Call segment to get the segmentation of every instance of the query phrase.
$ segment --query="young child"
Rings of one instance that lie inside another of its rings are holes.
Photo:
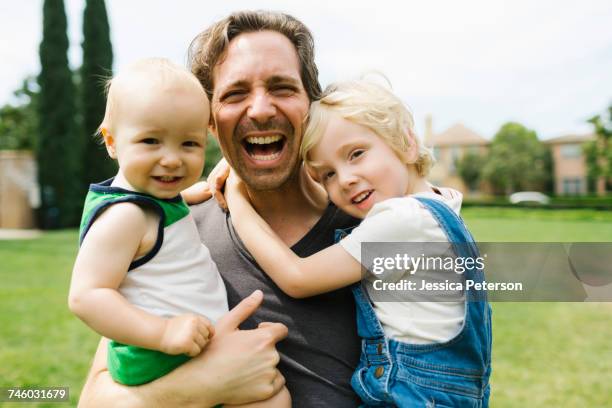
[[[478,257],[478,251],[470,234],[458,215],[462,196],[455,190],[434,188],[425,178],[433,160],[428,150],[421,145],[413,130],[412,116],[398,98],[383,87],[367,81],[361,80],[332,85],[321,100],[312,104],[301,150],[308,171],[325,189],[331,201],[343,211],[364,221],[335,245],[306,258],[299,258],[280,240],[250,205],[245,188],[232,174],[225,192],[233,223],[243,242],[262,268],[284,292],[293,297],[313,296],[361,281],[353,290],[356,300],[358,331],[363,340],[361,361],[352,379],[352,386],[367,406],[448,406],[475,407],[488,406],[491,345],[490,307],[483,296],[464,290],[459,298],[441,302],[408,300],[405,292],[401,301],[375,294],[374,280],[397,282],[411,275],[409,271],[382,275],[375,274],[362,258],[362,242],[446,243],[429,250],[428,256]],[[463,277],[477,282],[483,280],[483,271],[468,267]],[[334,333],[323,333],[332,341]],[[422,248],[433,248],[425,243]]]
[[[105,116],[100,128],[108,154],[119,163],[118,173],[113,179],[90,186],[81,223],[80,248],[73,270],[69,299],[70,309],[87,324],[103,336],[111,339],[108,351],[108,367],[113,380],[128,385],[137,385],[149,382],[166,374],[203,350],[214,333],[213,323],[228,310],[225,286],[207,248],[201,243],[194,221],[179,192],[199,180],[203,169],[209,112],[209,102],[201,85],[193,75],[186,70],[164,59],[145,59],[134,64],[110,81]],[[262,403],[277,406],[290,406],[290,397],[285,389],[276,396]]]

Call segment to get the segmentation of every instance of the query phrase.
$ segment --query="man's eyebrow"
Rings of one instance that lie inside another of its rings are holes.
[[[221,89],[221,93],[233,88],[246,88],[250,85],[248,81],[244,79],[240,79],[230,83],[225,86],[224,85]]]
[[[267,79],[266,82],[267,86],[270,86],[275,85],[280,83],[292,85],[296,87],[300,87],[300,79],[289,76],[284,76],[276,75]]]

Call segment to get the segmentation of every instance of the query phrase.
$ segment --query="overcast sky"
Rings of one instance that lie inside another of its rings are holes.
[[[537,131],[542,139],[567,134],[591,131],[585,120],[602,111],[612,102],[612,1],[606,0],[461,0],[396,1],[376,0],[363,1],[327,0],[287,1],[107,0],[114,52],[114,69],[119,70],[132,61],[141,57],[164,56],[184,65],[188,45],[193,37],[209,24],[235,10],[250,8],[279,10],[290,13],[304,22],[314,33],[321,82],[324,86],[336,80],[356,77],[367,70],[379,70],[387,75],[393,87],[414,113],[418,131],[422,132],[425,114],[433,114],[434,132],[440,132],[458,121],[489,139],[506,121],[517,121]],[[42,36],[42,0],[11,1],[1,0],[0,5],[0,105],[10,101],[12,92],[19,87],[22,79],[39,71],[38,47]],[[83,0],[65,0],[69,23],[70,61],[73,67],[80,66],[81,56]]]

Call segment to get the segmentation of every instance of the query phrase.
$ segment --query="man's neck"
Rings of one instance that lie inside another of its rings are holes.
[[[292,246],[300,240],[318,221],[323,213],[324,209],[313,204],[312,199],[308,199],[300,186],[298,176],[287,181],[284,185],[277,189],[264,191],[255,191],[247,189],[252,204],[254,208],[259,214],[288,246]]]

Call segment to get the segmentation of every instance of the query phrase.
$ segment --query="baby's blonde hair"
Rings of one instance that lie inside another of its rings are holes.
[[[145,86],[162,86],[166,84],[171,84],[180,83],[201,91],[206,99],[207,98],[201,84],[193,74],[185,68],[180,66],[165,58],[146,58],[137,61],[130,65],[114,77],[106,81],[105,88],[107,99],[104,119],[97,129],[96,135],[101,137],[103,129],[112,129],[113,125],[113,118],[117,114],[116,109],[117,101],[126,85],[131,84],[135,81],[141,81],[146,82]]]
[[[433,156],[429,149],[425,147],[414,132],[414,121],[412,115],[400,99],[389,90],[380,85],[364,79],[334,83],[326,88],[321,99],[311,104],[307,120],[307,125],[300,149],[300,154],[306,165],[310,163],[308,156],[309,151],[319,142],[324,132],[331,114],[335,113],[347,120],[370,129],[384,141],[401,157],[402,153],[408,152],[412,142],[417,144],[418,158],[414,164],[419,175],[423,177],[427,175],[434,162]]]

